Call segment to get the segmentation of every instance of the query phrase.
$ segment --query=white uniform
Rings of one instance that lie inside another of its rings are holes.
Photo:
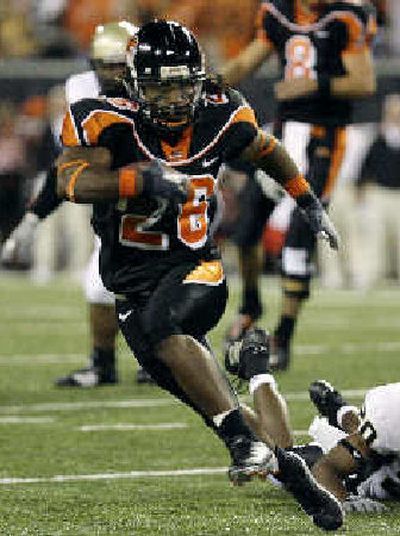
[[[373,388],[366,393],[362,414],[363,416],[363,421],[359,431],[365,438],[373,449],[381,453],[392,452],[400,453],[400,382],[383,385]]]
[[[83,283],[86,299],[89,303],[96,304],[112,305],[114,302],[114,294],[107,290],[103,284],[99,272],[99,255],[101,243],[99,238],[96,236],[94,242],[94,248],[86,270]],[[69,105],[84,98],[95,98],[99,96],[100,92],[100,86],[98,80],[94,71],[86,71],[86,72],[70,76],[67,80],[65,86],[65,92],[67,101]]]

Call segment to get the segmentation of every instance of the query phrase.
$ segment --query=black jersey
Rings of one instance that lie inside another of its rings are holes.
[[[117,99],[91,99],[80,101],[72,105],[64,121],[62,140],[65,146],[105,146],[112,152],[112,168],[118,168],[131,163],[159,159],[169,166],[189,176],[192,186],[187,203],[179,204],[142,196],[112,204],[107,202],[94,205],[93,225],[102,242],[100,270],[105,286],[112,291],[119,293],[132,293],[153,288],[161,276],[173,266],[180,262],[214,259],[217,255],[209,233],[210,221],[209,206],[216,187],[216,177],[222,162],[234,159],[256,137],[257,125],[253,111],[238,92],[230,90],[225,93],[209,94],[192,127],[188,128],[175,143],[163,141],[141,116],[139,105],[129,100]]]
[[[360,50],[371,45],[371,35],[375,28],[373,11],[366,7],[350,4],[346,2],[335,2],[327,4],[318,17],[311,18],[302,11],[298,0],[272,0],[263,2],[260,11],[258,37],[273,44],[279,58],[282,79],[302,77],[316,79],[320,76],[332,77],[346,75],[342,57],[346,53]],[[329,126],[344,125],[352,122],[352,100],[321,95],[317,92],[315,95],[283,101],[279,105],[279,117],[283,120],[292,120]]]

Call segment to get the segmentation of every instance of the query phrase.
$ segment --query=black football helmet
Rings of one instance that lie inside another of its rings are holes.
[[[150,121],[154,127],[167,132],[178,132],[193,122],[196,111],[203,101],[205,96],[204,88],[205,72],[203,55],[196,39],[191,32],[178,23],[162,20],[155,20],[144,25],[128,45],[127,60],[127,72],[125,82],[126,88],[131,98],[140,104],[144,117]]]

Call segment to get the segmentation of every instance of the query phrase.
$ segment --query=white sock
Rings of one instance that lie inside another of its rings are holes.
[[[268,374],[264,373],[266,374],[259,374],[252,377],[249,382],[249,389],[250,395],[254,395],[253,394],[258,387],[263,384],[268,384],[272,387],[271,388],[275,390],[277,386],[276,383],[274,376],[272,374]]]
[[[212,419],[214,423],[217,427],[220,427],[224,419],[232,412],[236,410],[236,408],[234,409],[228,410],[212,417]]]

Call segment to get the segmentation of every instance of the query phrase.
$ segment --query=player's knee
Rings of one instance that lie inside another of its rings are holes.
[[[291,297],[296,298],[302,301],[307,300],[310,296],[310,283],[309,279],[299,279],[291,278],[287,277],[282,280],[282,289],[285,295]]]

